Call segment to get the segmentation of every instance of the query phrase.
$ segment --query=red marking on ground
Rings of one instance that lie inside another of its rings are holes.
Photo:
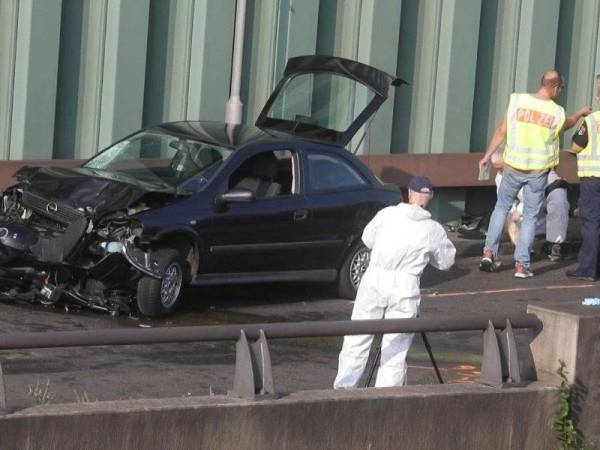
[[[575,289],[596,287],[596,284],[587,284],[583,285],[565,285],[543,286],[527,287],[504,289],[473,291],[454,292],[444,293],[438,293],[436,292],[428,294],[422,294],[422,297],[451,297],[475,295],[520,292],[545,289]]]

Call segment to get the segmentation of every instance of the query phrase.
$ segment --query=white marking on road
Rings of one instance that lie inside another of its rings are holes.
[[[596,284],[585,284],[583,285],[563,285],[543,286],[525,287],[505,289],[486,290],[476,291],[468,291],[456,292],[440,293],[436,292],[430,293],[423,293],[421,297],[451,297],[466,296],[486,294],[511,293],[512,292],[522,292],[535,290],[566,289],[576,289],[596,287]]]

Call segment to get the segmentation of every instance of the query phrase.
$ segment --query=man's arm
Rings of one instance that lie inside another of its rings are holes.
[[[577,145],[577,144],[573,142],[571,147],[570,152],[576,154],[582,151],[583,149],[584,148]]]
[[[579,119],[585,117],[591,113],[592,111],[589,106],[585,106],[568,117],[565,121],[561,129],[561,133],[573,127],[577,123]]]
[[[429,262],[432,266],[440,270],[449,270],[453,265],[455,261],[456,248],[450,240],[449,240],[445,231],[440,224],[438,233],[435,234],[437,242],[433,242],[434,249]]]
[[[587,146],[588,142],[588,137],[587,124],[584,122],[573,136],[572,140],[572,144],[570,152],[576,154],[580,152]]]
[[[483,165],[487,165],[490,161],[492,156],[500,147],[506,138],[507,134],[507,125],[506,118],[504,118],[497,127],[485,153],[483,157],[479,162],[480,169]]]
[[[366,247],[371,250],[373,249],[375,243],[382,218],[383,214],[382,213],[383,210],[380,210],[370,222],[366,226],[363,231],[362,236],[362,240]]]

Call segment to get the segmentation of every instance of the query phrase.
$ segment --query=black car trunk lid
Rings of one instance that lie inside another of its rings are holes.
[[[346,146],[356,133],[377,110],[387,98],[390,85],[397,86],[406,82],[375,68],[355,61],[337,57],[313,55],[292,58],[288,60],[283,77],[269,98],[256,122],[256,127],[281,132],[298,137],[342,146]]]

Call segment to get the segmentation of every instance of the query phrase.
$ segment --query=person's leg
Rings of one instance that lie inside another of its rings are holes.
[[[502,180],[498,189],[497,200],[494,210],[491,216],[487,232],[484,248],[484,259],[488,258],[487,254],[491,252],[491,256],[495,257],[497,254],[507,215],[516,198],[522,183],[519,177],[511,170],[504,170]],[[487,271],[488,268],[483,266],[483,259],[481,269]],[[491,266],[489,271],[494,270]]]
[[[514,258],[517,263],[521,263],[524,267],[529,268],[530,262],[530,250],[534,240],[537,217],[544,201],[544,192],[547,182],[547,173],[542,174],[528,175],[523,188],[523,218],[518,242],[514,254]]]
[[[414,333],[394,333],[392,334],[385,334],[382,339],[381,358],[379,367],[376,378],[375,387],[383,387],[404,385],[407,371],[406,357],[412,343]],[[385,319],[413,318],[417,316],[419,304],[419,298],[407,299],[398,298],[390,301],[390,305],[385,313]]]
[[[340,389],[357,387],[367,362],[370,348],[373,339],[373,335],[355,335],[351,336],[345,336],[342,348],[339,357],[339,361],[338,372],[334,382],[334,389]],[[352,320],[382,319],[384,313],[384,308],[380,306],[379,293],[367,283],[361,282],[353,310],[352,316]]]
[[[546,214],[546,221],[545,225],[546,235],[546,243],[549,259],[556,262],[562,260],[565,250],[562,244],[567,240],[567,234],[569,218],[569,212],[570,206],[566,188],[556,188],[548,193],[545,204]]]
[[[583,178],[580,184],[580,214],[581,220],[582,242],[578,258],[578,266],[576,273],[582,276],[595,278],[597,270],[599,243],[600,221],[600,181],[592,178]]]
[[[570,206],[568,200],[567,193],[567,189],[563,188],[556,188],[549,193],[546,199],[546,209],[547,213],[546,218],[546,241],[554,243],[563,243],[566,239],[569,218],[569,210]]]

